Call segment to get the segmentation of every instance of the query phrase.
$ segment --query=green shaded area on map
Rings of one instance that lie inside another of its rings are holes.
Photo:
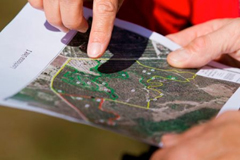
[[[194,125],[200,123],[213,117],[220,109],[237,89],[238,85],[233,83],[205,78],[196,75],[197,70],[193,69],[178,69],[170,67],[166,61],[166,57],[170,50],[159,43],[115,26],[109,47],[103,57],[95,60],[88,58],[86,52],[89,31],[85,34],[78,33],[69,44],[62,52],[45,70],[37,79],[20,92],[8,100],[22,101],[32,107],[45,110],[59,115],[63,118],[72,118],[80,122],[84,122],[120,133],[156,145],[160,142],[161,135],[170,132],[181,132]]]

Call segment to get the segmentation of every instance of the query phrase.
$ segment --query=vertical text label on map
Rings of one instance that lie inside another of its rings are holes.
[[[20,58],[15,62],[14,63],[11,67],[12,69],[16,69],[28,56],[32,53],[32,51],[28,49],[25,49],[27,50],[23,53],[25,54],[22,54]]]

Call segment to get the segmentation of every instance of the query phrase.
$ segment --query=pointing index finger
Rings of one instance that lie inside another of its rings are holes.
[[[93,21],[90,36],[88,48],[88,53],[89,57],[96,58],[100,57],[103,54],[107,47],[110,40],[113,28],[114,22],[118,8],[118,0],[96,0],[94,1],[93,10]]]

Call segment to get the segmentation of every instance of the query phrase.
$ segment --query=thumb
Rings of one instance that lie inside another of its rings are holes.
[[[198,38],[197,38],[185,47],[175,51],[169,54],[167,58],[169,64],[175,67],[182,68],[197,68],[202,66],[206,64],[214,58],[216,52],[210,51],[214,49],[211,48],[215,48],[212,43],[212,42],[208,36],[203,36]]]
[[[211,61],[226,53],[234,53],[235,51],[239,49],[240,40],[239,35],[240,37],[240,33],[239,29],[234,29],[236,28],[235,23],[230,24],[230,22],[228,25],[206,35],[199,37],[195,39],[186,46],[183,48],[175,51],[169,54],[167,59],[169,64],[175,67],[182,68],[197,68],[201,67],[205,65]]]

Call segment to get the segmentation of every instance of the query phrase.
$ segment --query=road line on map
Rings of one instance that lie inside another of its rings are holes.
[[[110,99],[106,99],[104,100],[113,102],[127,105],[132,107],[144,109],[147,109],[147,107],[139,106],[140,105],[135,105],[128,103],[120,101]]]
[[[79,109],[72,105],[64,98],[53,88],[53,83],[58,74],[59,74],[70,61],[72,59],[68,58],[58,71],[52,78],[51,80],[50,87],[53,92],[60,98],[65,102],[73,109],[76,111],[83,120],[88,121],[88,120],[84,114],[82,113],[81,112]]]
[[[110,125],[114,125],[113,121],[115,121],[119,119],[120,119],[120,115],[112,111],[105,110],[103,107],[104,99],[105,98],[100,98],[96,97],[93,99],[101,99],[101,102],[99,104],[98,109],[104,112],[112,114],[116,117],[112,118],[109,118],[108,121]],[[92,99],[91,96],[76,95],[74,94],[61,94],[61,96],[67,96],[72,97],[70,96],[76,97],[80,97],[88,99]],[[66,100],[66,101],[71,104],[68,105],[71,105],[75,107],[77,107],[72,104],[72,103]]]
[[[103,111],[107,113],[113,114],[115,117],[116,118],[109,118],[108,121],[109,123],[107,124],[111,125],[115,125],[114,124],[113,122],[120,119],[120,115],[112,111],[108,111],[103,108],[104,99],[102,98],[98,108],[102,111]]]

